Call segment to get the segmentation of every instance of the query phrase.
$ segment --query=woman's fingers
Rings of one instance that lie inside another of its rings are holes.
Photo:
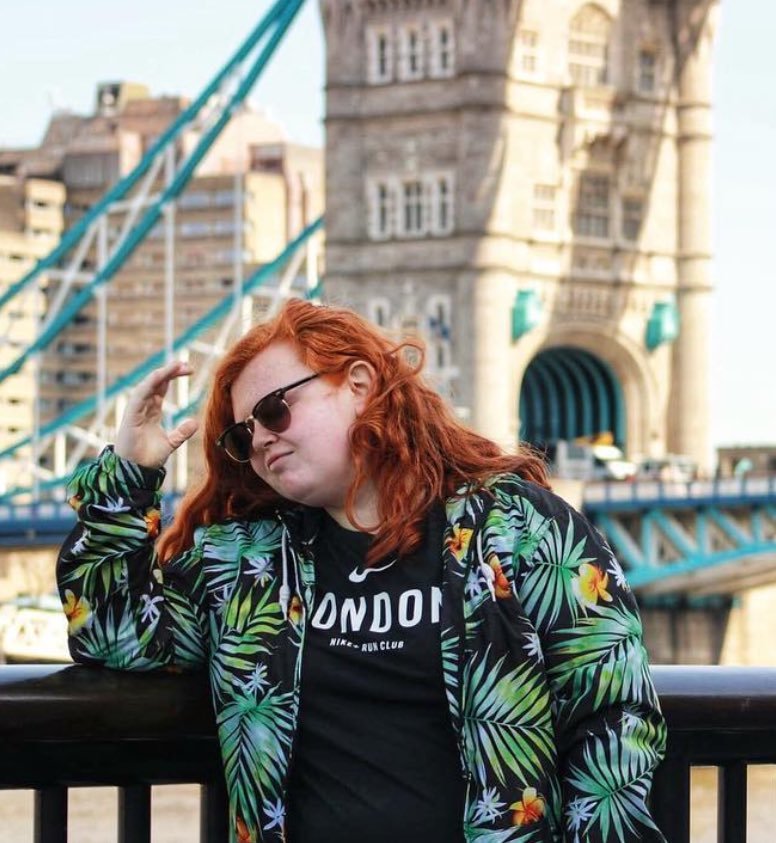
[[[192,418],[187,418],[182,422],[173,430],[169,433],[168,440],[170,445],[173,450],[177,449],[195,433],[198,428],[198,422]]]
[[[178,360],[154,370],[136,386],[131,395],[115,439],[114,450],[120,456],[147,467],[159,467],[163,465],[171,453],[194,434],[197,428],[197,421],[188,418],[168,433],[162,425],[162,404],[170,383],[175,378],[191,374],[192,370],[189,364]]]
[[[170,381],[178,377],[189,375],[192,373],[192,367],[186,362],[177,360],[154,370],[138,385],[137,390],[140,396],[147,398],[157,395],[165,396]]]

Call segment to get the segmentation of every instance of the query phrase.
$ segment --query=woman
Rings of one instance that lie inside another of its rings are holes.
[[[164,462],[197,428],[191,419],[167,433],[160,426],[162,400],[171,381],[190,372],[179,362],[153,372],[133,393],[114,447],[73,477],[70,494],[80,520],[59,556],[58,576],[76,661],[139,670],[169,666],[208,668],[227,781],[233,841],[366,841],[663,841],[646,806],[652,776],[664,750],[665,728],[649,673],[635,601],[606,542],[582,517],[549,491],[542,461],[525,449],[511,456],[461,425],[419,375],[420,365],[386,339],[352,312],[293,300],[271,322],[253,328],[226,354],[215,376],[204,418],[205,479],[187,496],[155,551]]]

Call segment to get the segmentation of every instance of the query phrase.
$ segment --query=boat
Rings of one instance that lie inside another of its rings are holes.
[[[58,596],[54,594],[22,595],[0,604],[0,659],[10,664],[29,663],[68,663],[72,661],[68,650],[67,621]]]

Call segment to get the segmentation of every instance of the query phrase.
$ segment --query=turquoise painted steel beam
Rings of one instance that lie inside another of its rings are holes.
[[[573,372],[577,386],[579,395],[579,406],[581,417],[580,435],[591,436],[598,431],[594,430],[593,402],[590,396],[590,389],[586,374],[579,364],[575,354],[569,353],[564,358],[564,362],[568,369]],[[568,350],[572,352],[573,348]]]
[[[558,395],[554,386],[552,373],[548,369],[541,353],[531,364],[534,371],[540,394],[543,412],[541,421],[544,429],[544,442],[559,438],[560,420],[560,404]]]
[[[604,514],[595,519],[597,524],[605,534],[610,543],[615,547],[617,557],[627,565],[629,571],[652,567],[652,562],[644,555],[643,551],[633,539],[629,532],[625,529],[614,519]]]
[[[708,513],[709,519],[716,523],[723,532],[737,545],[746,545],[752,542],[752,537],[748,535],[742,530],[725,514],[716,508],[709,508]]]
[[[540,428],[542,424],[544,412],[543,412],[542,389],[541,385],[538,380],[535,370],[530,365],[524,376],[521,388],[521,394],[525,391],[526,399],[529,409],[525,427],[526,428],[525,437],[527,441],[535,440],[537,432]]]
[[[659,510],[655,510],[649,514],[652,516],[653,521],[674,546],[677,550],[679,556],[684,556],[690,558],[694,558],[699,555],[699,549],[697,545],[688,534],[675,519],[666,516],[664,512]]]
[[[560,385],[562,393],[563,421],[560,434],[557,438],[562,439],[573,439],[578,436],[576,404],[573,383],[565,366],[563,360],[545,353],[541,355],[543,363],[554,373],[556,382]]]
[[[323,227],[323,217],[320,217],[289,243],[277,258],[257,269],[243,284],[244,293],[249,293],[265,283],[286,264],[293,254],[306,243],[306,241]],[[178,351],[190,343],[226,316],[234,305],[234,296],[230,292],[214,307],[174,340],[173,350]],[[164,363],[165,351],[161,349],[130,372],[118,378],[107,387],[105,397],[110,398],[126,388],[138,382],[152,370]],[[65,413],[41,427],[39,436],[47,436],[55,433],[80,420],[96,409],[97,397],[93,396],[68,409]],[[31,443],[33,437],[27,436],[0,451],[0,460],[11,456],[21,448]],[[14,490],[13,494],[17,495],[26,490]],[[6,493],[0,500],[12,494]]]
[[[750,519],[752,531],[752,536],[755,540],[760,541],[764,540],[764,525],[762,515],[762,511],[760,507],[754,507],[751,513]]]
[[[597,365],[598,361],[581,349],[573,349],[577,363],[587,376],[588,382],[592,386],[593,405],[595,409],[597,430],[593,433],[600,433],[604,428],[604,424],[608,428],[612,419],[612,415],[606,381],[602,371]]]
[[[237,51],[199,95],[154,142],[135,168],[118,182],[65,233],[57,246],[47,255],[40,259],[32,270],[6,289],[0,297],[0,310],[35,280],[41,273],[55,266],[78,242],[93,222],[101,216],[112,203],[121,199],[132,189],[149,169],[156,156],[178,137],[183,130],[198,114],[221,85],[247,57],[271,26],[277,22],[287,0],[276,0],[274,5],[261,20]]]
[[[705,556],[699,556],[692,559],[685,559],[657,567],[643,567],[628,572],[628,580],[632,588],[640,588],[676,577],[697,572],[703,570],[709,570],[735,560],[757,555],[776,555],[776,542],[763,542]]]
[[[607,426],[611,429],[615,442],[620,445],[625,445],[626,439],[626,415],[621,386],[615,374],[605,362],[585,351],[580,351],[577,359],[594,380],[599,404],[604,409]]]
[[[650,564],[655,564],[657,557],[657,539],[653,525],[654,518],[651,510],[642,514],[640,529],[640,539],[642,552],[645,558],[650,560]]]
[[[19,371],[23,364],[33,355],[45,348],[75,316],[92,297],[96,289],[112,278],[159,219],[165,205],[177,198],[212,145],[229,120],[234,109],[244,101],[305,0],[288,0],[276,23],[276,28],[266,45],[230,100],[229,104],[219,118],[201,138],[171,183],[130,232],[123,244],[96,275],[93,280],[68,301],[58,316],[15,360],[0,371],[0,382]]]
[[[708,514],[706,509],[697,510],[696,516],[696,541],[700,554],[706,554],[710,547],[708,523]]]

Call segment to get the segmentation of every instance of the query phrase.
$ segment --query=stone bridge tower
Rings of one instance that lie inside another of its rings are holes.
[[[540,443],[605,433],[631,456],[691,455],[702,465],[708,464],[708,353],[710,294],[710,76],[716,0],[320,0],[327,43],[327,298],[359,309],[392,332],[420,332],[429,343],[428,372],[475,428],[509,447],[521,438]]]

